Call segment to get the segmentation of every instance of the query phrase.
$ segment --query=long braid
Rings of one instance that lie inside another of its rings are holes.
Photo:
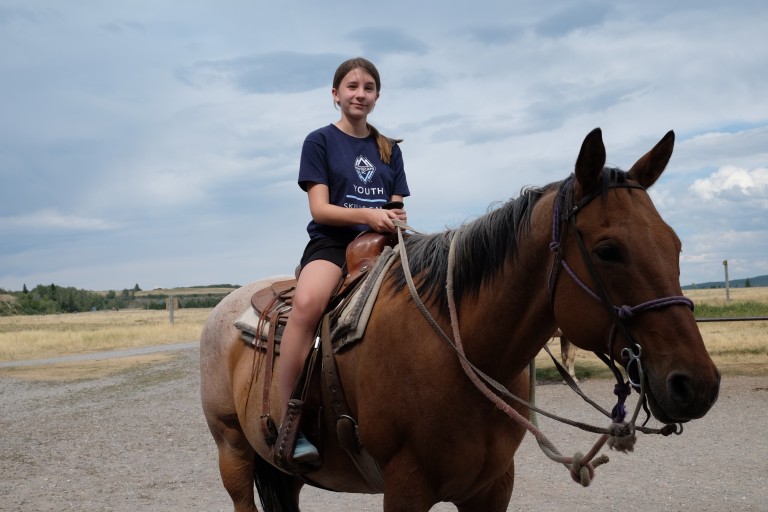
[[[403,139],[392,139],[382,135],[372,124],[367,124],[370,131],[376,140],[381,159],[384,163],[389,164],[391,159],[392,149],[395,144],[403,141]]]

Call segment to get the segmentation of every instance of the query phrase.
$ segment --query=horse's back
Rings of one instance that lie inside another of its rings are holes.
[[[232,417],[237,414],[237,408],[234,384],[238,379],[235,373],[239,364],[243,364],[244,356],[253,350],[240,339],[240,332],[234,325],[235,320],[250,306],[250,299],[257,290],[264,288],[277,281],[286,279],[286,276],[274,276],[252,282],[232,292],[213,309],[205,323],[201,334],[200,347],[201,397],[204,413],[209,423],[226,416]]]

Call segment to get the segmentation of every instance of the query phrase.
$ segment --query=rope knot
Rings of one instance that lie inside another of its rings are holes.
[[[622,423],[626,416],[626,410],[625,403],[626,399],[631,393],[631,388],[628,383],[621,382],[614,385],[614,393],[618,398],[617,403],[612,410],[611,417],[614,423]]]
[[[577,453],[573,456],[570,468],[570,473],[573,480],[584,487],[588,487],[595,475],[595,468],[608,462],[609,458],[603,454],[591,461],[582,462],[584,457],[582,453]]]
[[[633,314],[633,310],[630,306],[626,305],[622,305],[617,311],[618,315],[621,320],[626,320],[632,317],[634,313]]]
[[[637,439],[635,433],[633,426],[627,423],[623,422],[621,423],[613,423],[609,428],[611,434],[608,440],[608,445],[611,449],[625,453],[633,451]]]
[[[676,424],[666,424],[661,428],[659,432],[664,436],[668,436],[672,434],[680,435],[682,432],[682,425]]]
[[[588,462],[582,465],[583,453],[575,453],[571,463],[570,472],[571,476],[574,481],[585,487],[589,486],[594,475],[594,470]]]

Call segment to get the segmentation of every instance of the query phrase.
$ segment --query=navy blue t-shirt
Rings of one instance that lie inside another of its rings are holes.
[[[393,145],[390,163],[386,164],[381,160],[375,138],[371,136],[360,138],[347,135],[332,123],[309,134],[304,141],[301,156],[298,182],[301,188],[306,191],[308,183],[317,183],[327,185],[329,189],[329,200],[331,204],[348,208],[377,208],[390,200],[392,195],[409,196],[409,191],[404,170],[401,150],[397,144]],[[310,238],[325,237],[337,237],[351,241],[357,234],[369,228],[365,224],[345,227],[328,226],[316,223],[312,219],[307,228]]]

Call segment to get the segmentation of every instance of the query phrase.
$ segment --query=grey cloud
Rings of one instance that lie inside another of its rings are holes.
[[[549,37],[557,37],[565,35],[579,29],[600,26],[613,10],[611,6],[598,3],[576,3],[551,16],[547,17],[536,25],[536,31],[539,35]]]
[[[146,29],[144,25],[138,22],[123,20],[117,20],[99,25],[99,28],[107,32],[114,34],[120,34],[124,32],[145,32]]]
[[[369,27],[356,30],[346,34],[349,38],[360,43],[365,56],[374,60],[384,55],[391,54],[409,53],[419,55],[423,55],[428,52],[429,46],[419,39],[411,36],[398,29]]]
[[[247,93],[265,94],[282,93],[296,93],[331,86],[331,73],[345,57],[337,54],[306,54],[290,52],[274,52],[270,53],[245,56],[231,59],[198,61],[191,66],[180,69],[176,72],[177,78],[186,83],[198,87],[203,87],[210,83],[226,82]]]
[[[5,25],[17,20],[21,20],[29,22],[38,22],[38,17],[31,10],[15,7],[10,7],[0,6],[0,25]]]
[[[519,26],[511,25],[504,26],[500,25],[490,25],[471,29],[467,33],[470,39],[481,44],[492,46],[500,45],[501,46],[515,42],[519,40],[524,32]]]

